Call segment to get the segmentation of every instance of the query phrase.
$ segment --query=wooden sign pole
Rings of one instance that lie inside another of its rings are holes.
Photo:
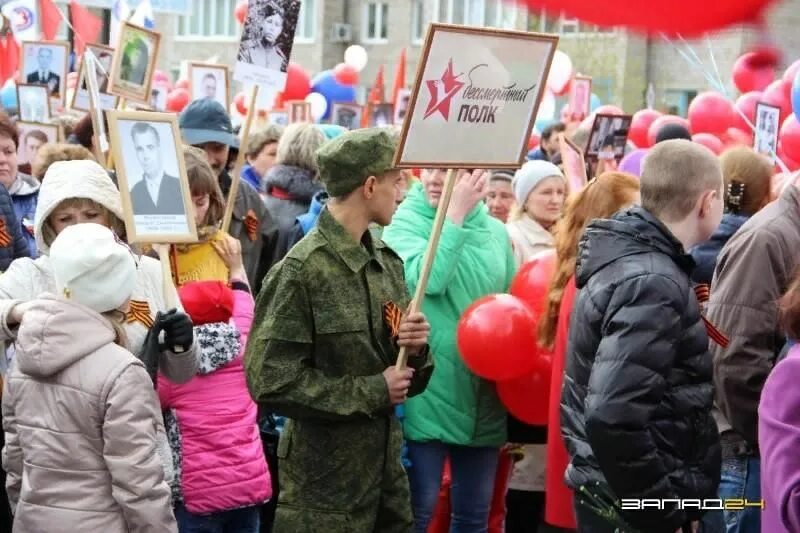
[[[246,143],[248,139],[253,119],[257,112],[255,108],[258,96],[259,86],[255,84],[252,89],[248,110],[243,126],[239,151],[231,176],[231,186],[228,194],[226,206],[222,224],[222,231],[227,233],[229,229],[238,192],[241,171],[245,161],[246,149]]]
[[[443,192],[439,202],[427,248],[423,257],[423,263],[415,293],[408,313],[418,313],[422,306],[442,230],[451,199],[456,179],[455,170],[449,169],[446,175]],[[408,353],[405,347],[401,347],[397,358],[396,369],[401,370],[407,366]]]

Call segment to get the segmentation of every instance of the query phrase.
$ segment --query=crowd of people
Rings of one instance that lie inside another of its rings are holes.
[[[168,280],[153,246],[127,243],[124,208],[115,173],[94,159],[91,118],[72,121],[67,143],[43,145],[29,168],[17,164],[19,137],[13,116],[0,111],[0,313],[4,497],[0,499],[0,531],[12,531],[349,532],[566,532],[800,532],[796,446],[800,441],[799,395],[792,393],[800,352],[792,342],[800,332],[800,193],[793,183],[774,185],[774,165],[748,147],[735,147],[717,157],[675,125],[666,126],[634,175],[587,163],[588,182],[572,191],[559,155],[560,136],[583,142],[589,133],[566,123],[550,127],[518,171],[459,169],[420,310],[411,308],[447,175],[440,169],[402,170],[392,167],[399,133],[393,127],[355,130],[306,123],[266,127],[240,140],[225,109],[211,98],[192,102],[178,117],[198,243],[170,245]],[[508,292],[519,269],[543,254],[554,254],[555,263],[535,335],[553,362],[545,425],[531,425],[508,413],[493,382],[471,372],[458,351],[457,328],[466,309],[483,296]],[[247,157],[235,198],[230,198],[233,163],[239,150]],[[234,202],[229,230],[221,229],[227,202]],[[700,508],[718,497],[743,504]],[[395,366],[401,349],[408,357],[406,366]]]

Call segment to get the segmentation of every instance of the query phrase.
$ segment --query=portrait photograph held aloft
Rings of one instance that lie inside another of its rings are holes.
[[[111,92],[119,96],[138,102],[148,104],[151,96],[150,91],[160,44],[160,34],[132,24],[125,22],[121,25],[119,40],[114,58],[113,75],[111,81]]]
[[[58,125],[29,122],[23,122],[21,121],[16,123],[19,134],[18,157],[18,165],[32,164],[35,160],[39,150],[45,144],[60,142],[60,129]]]
[[[17,90],[17,99],[19,110],[19,117],[21,121],[43,123],[49,121],[51,116],[50,109],[50,105],[49,92],[47,87],[43,85],[27,84],[18,84],[16,88]]]
[[[196,230],[190,204],[190,194],[184,161],[182,157],[180,135],[175,114],[167,113],[113,111],[108,113],[112,144],[112,149],[125,211],[126,226],[131,242],[162,243],[196,242]]]
[[[215,100],[221,104],[225,109],[229,109],[230,105],[229,73],[228,69],[225,65],[221,65],[198,63],[189,63],[189,78],[191,86],[190,92],[192,101],[207,98]]]
[[[282,90],[285,84],[287,70],[291,54],[301,4],[300,0],[250,0],[237,57],[237,61],[234,73],[234,79],[246,83],[256,83],[272,92]]]
[[[66,79],[68,68],[69,45],[65,42],[47,41],[29,41],[22,43],[22,55],[21,78],[26,83],[46,86],[51,99],[63,102],[66,94]]]
[[[114,57],[115,50],[108,46],[100,44],[90,44],[86,46],[94,55],[97,59],[95,73],[98,85],[100,100],[100,107],[104,110],[111,110],[117,107],[118,99],[116,95],[111,94],[109,90],[110,80]],[[72,101],[70,107],[75,110],[84,111],[89,111],[90,104],[88,91],[89,89],[87,78],[86,67],[87,62],[84,54],[79,69],[79,81],[77,90],[74,91]]]

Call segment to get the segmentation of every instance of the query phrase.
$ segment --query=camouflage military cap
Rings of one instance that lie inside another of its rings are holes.
[[[394,168],[393,161],[396,145],[395,136],[385,128],[369,128],[347,132],[324,144],[317,152],[317,161],[321,180],[326,186],[328,194],[332,197],[343,197],[363,185],[369,176],[379,176]]]

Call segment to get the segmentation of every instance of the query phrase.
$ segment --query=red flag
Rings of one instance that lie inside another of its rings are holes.
[[[103,24],[102,20],[90,12],[86,7],[82,6],[75,0],[70,0],[70,11],[71,21],[74,31],[74,47],[77,55],[82,55],[85,45],[98,41]]]
[[[0,37],[0,85],[5,83],[9,79],[13,78],[17,70],[20,54],[17,42],[12,32],[8,32],[4,37]]]
[[[52,0],[40,0],[40,7],[41,27],[44,39],[49,41],[55,39],[62,21],[62,16],[60,11]]]
[[[398,93],[405,87],[406,69],[406,49],[402,48],[400,56],[395,71],[394,82],[391,101],[393,105],[397,105]]]
[[[373,86],[369,96],[369,103],[383,103],[385,100],[384,68],[381,64],[380,65],[376,78],[374,86]]]

